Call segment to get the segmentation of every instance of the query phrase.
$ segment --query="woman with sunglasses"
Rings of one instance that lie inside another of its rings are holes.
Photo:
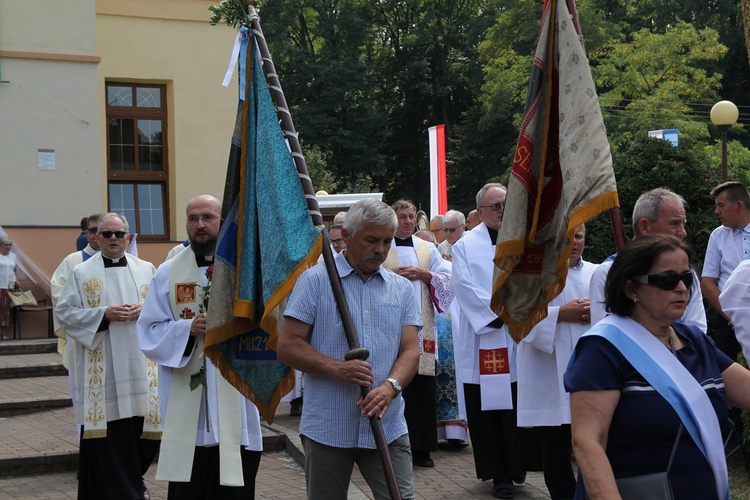
[[[571,408],[573,447],[580,470],[576,498],[609,499],[621,498],[616,480],[667,472],[675,498],[729,499],[728,477],[721,432],[727,418],[727,403],[742,408],[750,408],[750,372],[731,360],[715,347],[713,341],[696,328],[678,322],[688,302],[694,275],[690,270],[691,250],[685,243],[670,235],[659,234],[636,239],[619,253],[607,277],[605,306],[611,315],[601,321],[579,340],[565,376],[565,387],[571,394]]]

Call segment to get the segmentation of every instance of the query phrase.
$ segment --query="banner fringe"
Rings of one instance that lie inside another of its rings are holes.
[[[493,285],[492,296],[492,309],[505,322],[512,337],[518,343],[528,335],[533,326],[547,317],[548,313],[548,303],[563,291],[565,285],[569,267],[568,261],[572,248],[572,244],[561,254],[556,266],[557,280],[550,285],[545,292],[546,303],[532,310],[527,319],[519,323],[512,318],[501,301],[495,303],[494,299],[510,277],[513,270],[523,256],[526,240],[518,239],[498,244],[494,261],[500,273]],[[573,241],[576,227],[593,219],[602,213],[612,208],[619,207],[618,191],[614,190],[606,193],[602,193],[574,212],[570,214],[568,223],[567,236],[569,242]]]
[[[219,370],[220,374],[246,398],[252,402],[257,408],[260,414],[266,421],[269,425],[273,423],[275,416],[275,411],[279,404],[282,397],[291,391],[294,387],[295,382],[293,369],[282,379],[275,389],[272,397],[268,405],[264,404],[253,390],[251,386],[242,379],[231,367],[226,361],[221,352],[215,347],[205,348],[204,352]]]

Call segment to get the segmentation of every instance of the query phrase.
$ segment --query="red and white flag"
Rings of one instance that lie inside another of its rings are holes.
[[[430,210],[430,218],[444,213],[448,210],[447,193],[446,161],[445,146],[445,137],[444,126],[443,124],[428,128],[429,134],[430,158],[430,185],[431,189]]]
[[[596,92],[583,43],[574,0],[545,0],[538,44],[533,65],[525,109],[509,183],[503,223],[499,234],[494,261],[496,266],[491,307],[505,321],[513,338],[518,341],[525,337],[533,326],[547,316],[547,304],[564,289],[575,227],[592,219],[602,212],[619,205],[610,149]]]

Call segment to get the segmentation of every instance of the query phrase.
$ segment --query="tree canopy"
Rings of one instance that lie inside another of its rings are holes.
[[[504,178],[511,164],[538,35],[543,0],[311,0],[261,1],[259,11],[266,36],[310,164],[315,185],[339,192],[363,189],[384,191],[387,203],[404,196],[427,208],[429,193],[427,128],[442,122],[447,128],[449,206],[467,212],[474,207],[474,195],[485,182]],[[687,190],[708,192],[718,171],[718,133],[707,118],[711,105],[721,98],[732,99],[742,108],[750,77],[741,11],[737,0],[638,0],[578,0],[578,9],[583,35],[611,143],[624,215],[636,193],[661,185],[686,195]],[[747,181],[748,140],[742,127],[734,127],[730,147],[730,174]],[[679,128],[679,148],[645,139],[649,129]],[[691,201],[690,220],[702,220],[705,199]],[[707,214],[706,225],[717,225]]]

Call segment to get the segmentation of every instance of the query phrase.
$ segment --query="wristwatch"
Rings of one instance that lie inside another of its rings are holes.
[[[402,392],[402,387],[398,380],[390,377],[386,379],[393,387],[396,392],[397,395]]]

